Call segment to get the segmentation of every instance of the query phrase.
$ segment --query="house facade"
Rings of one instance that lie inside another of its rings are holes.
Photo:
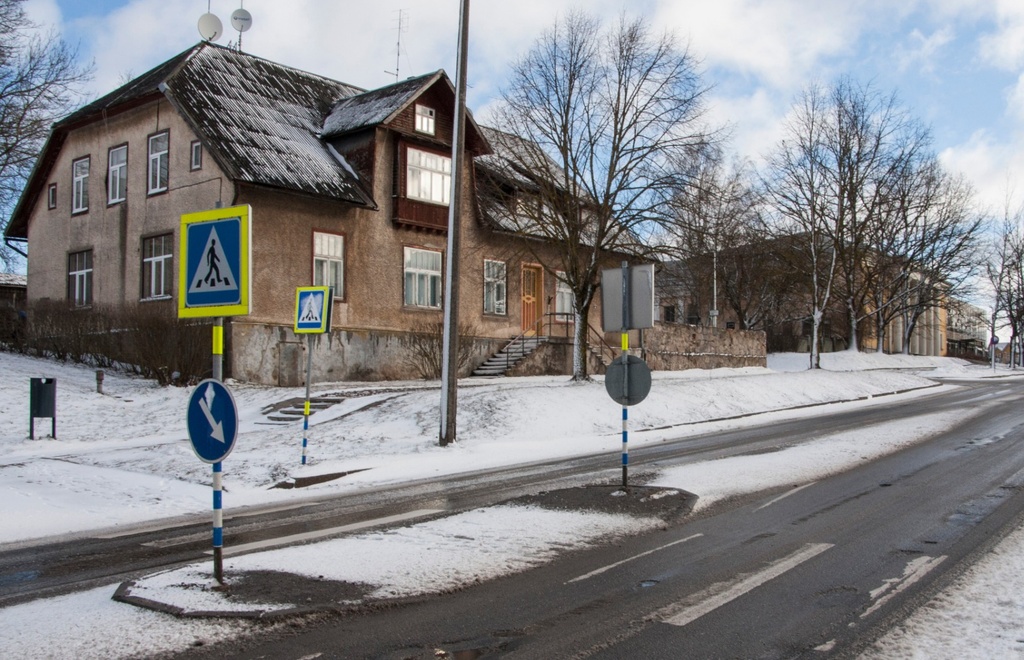
[[[332,332],[315,339],[312,380],[364,380],[422,377],[413,349],[415,338],[436,335],[440,328],[450,190],[454,87],[442,71],[368,91],[209,43],[199,44],[56,123],[4,236],[28,246],[27,300],[65,301],[74,310],[127,305],[146,306],[173,314],[177,306],[181,215],[235,204],[251,207],[251,312],[225,322],[225,375],[248,382],[293,386],[304,380],[307,341],[292,332],[296,286],[329,285],[334,289]],[[481,158],[463,177],[459,315],[468,357],[466,372],[517,335],[547,330],[568,336],[572,300],[558,284],[558,252],[487,222],[476,197],[477,172],[487,161]],[[470,118],[466,142],[467,164],[492,152],[484,133]]]

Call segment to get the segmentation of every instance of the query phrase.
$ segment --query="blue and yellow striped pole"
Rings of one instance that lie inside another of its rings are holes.
[[[214,576],[219,584],[223,584],[223,524],[222,501],[222,462],[215,462],[212,467],[213,497],[213,542]],[[217,317],[214,321],[212,333],[213,378],[219,382],[223,382],[223,317]]]
[[[628,406],[624,403],[622,407],[622,486],[623,490],[628,492]],[[623,364],[628,367],[627,359],[629,347],[628,332],[623,331],[622,336],[621,343]],[[628,377],[624,378],[625,385],[628,389]]]

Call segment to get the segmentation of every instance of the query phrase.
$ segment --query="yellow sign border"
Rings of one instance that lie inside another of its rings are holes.
[[[292,331],[296,334],[321,334],[329,331],[332,311],[331,298],[332,294],[330,286],[311,286],[307,287],[299,287],[296,289],[294,326]],[[300,302],[300,295],[307,292],[320,292],[324,294],[321,312],[321,323],[319,327],[304,329],[299,327],[299,316],[301,315]]]
[[[251,275],[250,271],[251,253],[251,206],[247,204],[180,215],[179,243],[178,318],[198,318],[249,315],[251,305]],[[240,218],[240,253],[238,274],[240,299],[239,303],[230,305],[214,305],[190,307],[186,306],[188,255],[187,229],[189,225],[208,222],[233,219]]]

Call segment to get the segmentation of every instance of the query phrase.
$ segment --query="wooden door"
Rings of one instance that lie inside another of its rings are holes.
[[[535,334],[537,322],[541,313],[541,302],[543,289],[542,284],[542,271],[539,266],[524,266],[522,270],[522,309],[521,318],[523,332],[529,334]]]

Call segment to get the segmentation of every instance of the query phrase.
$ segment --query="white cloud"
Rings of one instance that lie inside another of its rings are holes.
[[[900,70],[905,71],[916,68],[924,73],[935,74],[935,59],[945,47],[953,41],[955,34],[953,28],[948,25],[928,35],[915,28],[908,36],[909,46],[901,45],[897,52]]]
[[[748,158],[754,163],[758,163],[778,142],[782,137],[783,126],[781,121],[789,107],[788,100],[772,94],[762,86],[747,95],[737,96],[727,96],[711,95],[708,100],[708,121],[713,126],[727,126],[730,136],[730,150],[741,157]]]
[[[1015,0],[998,0],[995,4],[995,14],[996,28],[994,32],[982,36],[979,40],[979,51],[983,60],[991,65],[1010,70],[1014,70],[1024,65],[1024,5]]]
[[[1014,180],[1024,173],[1024,136],[1018,135],[1008,141],[1000,138],[985,130],[977,130],[966,142],[943,149],[938,156],[945,167],[951,171],[964,173],[975,189],[977,201],[982,209],[990,213],[1000,214],[1006,202],[1007,194],[1014,189]]]
[[[852,52],[860,35],[877,7],[886,4],[878,2],[860,3],[830,1],[809,3],[798,0],[778,0],[774,2],[761,2],[757,0],[725,0],[714,3],[683,3],[662,1],[657,22],[676,26],[689,38],[695,50],[705,56],[709,67],[722,67],[756,79],[773,88],[792,91],[802,86],[810,79],[820,76],[823,60]],[[889,15],[907,10],[893,10],[890,6]]]

